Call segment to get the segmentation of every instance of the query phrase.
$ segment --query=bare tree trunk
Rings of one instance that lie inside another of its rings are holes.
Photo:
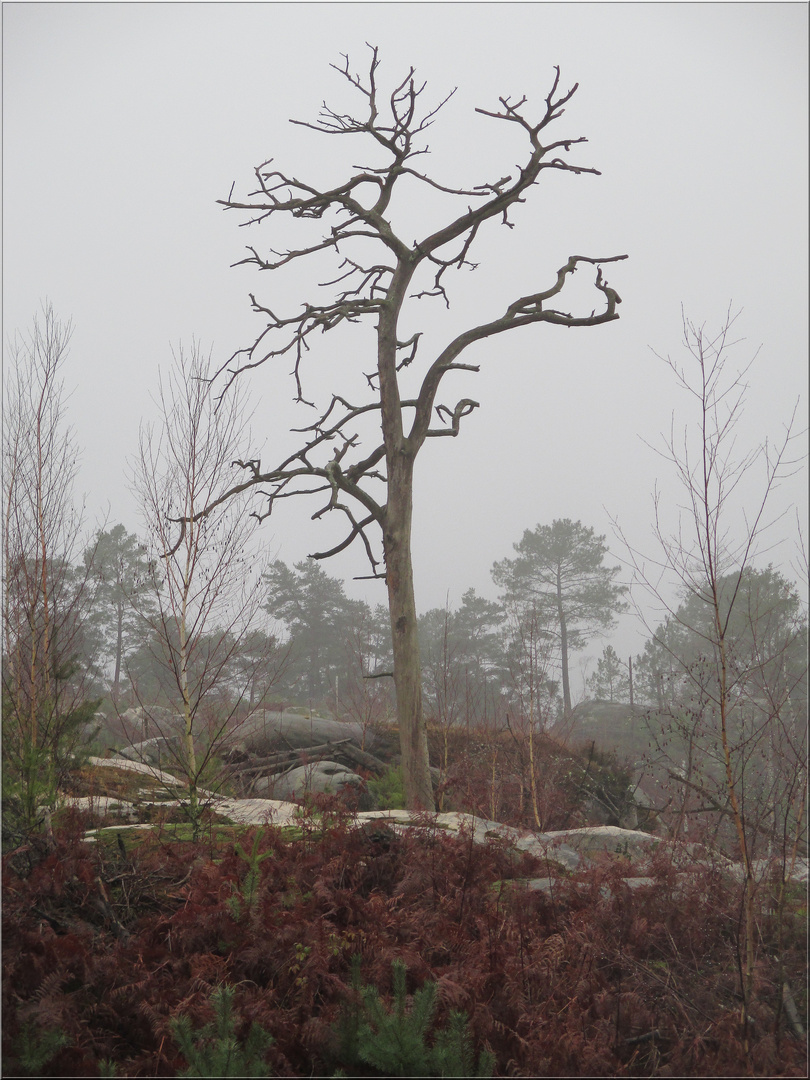
[[[564,717],[570,717],[572,709],[569,676],[568,645],[567,625],[562,600],[562,594],[560,572],[558,567],[557,578],[557,598],[558,618],[560,629],[561,664],[562,676]]]
[[[537,793],[537,786],[535,770],[534,747],[535,697],[535,683],[534,660],[535,653],[534,632],[535,628],[534,623],[531,628],[530,645],[530,703],[528,733],[529,737],[529,765],[530,787],[533,815],[537,829],[542,831],[542,827],[539,812]]]
[[[404,781],[408,808],[434,810],[434,802],[429,763],[426,728],[422,705],[421,669],[418,639],[411,550],[412,496],[412,462],[401,454],[391,456],[385,526],[383,538],[394,658],[394,673]]]
[[[123,648],[123,618],[124,612],[123,601],[123,597],[119,596],[117,603],[117,629],[114,676],[113,681],[112,694],[113,702],[117,705],[119,699],[120,689],[120,676]]]
[[[411,551],[414,458],[420,443],[413,447],[403,433],[402,405],[397,378],[397,321],[415,265],[411,258],[402,258],[392,280],[387,308],[381,312],[378,328],[378,367],[382,430],[387,470],[387,497],[382,525],[385,565],[393,648],[394,672],[404,785],[408,809],[434,810],[434,803],[426,731],[422,703],[421,664],[419,649]]]
[[[190,808],[194,840],[198,838],[199,823],[197,790],[199,778],[194,741],[194,715],[189,686],[189,648],[187,623],[189,595],[191,591],[192,579],[197,552],[197,527],[193,522],[189,529],[189,543],[186,551],[185,568],[182,580],[182,590],[180,606],[180,616],[178,621],[179,651],[178,678],[182,701],[184,729],[183,733],[186,758]]]
[[[748,1039],[749,1007],[754,995],[755,931],[755,884],[751,859],[751,841],[748,839],[732,766],[728,727],[729,713],[732,704],[728,681],[728,669],[725,628],[726,624],[721,612],[717,586],[716,563],[712,558],[710,562],[711,572],[710,583],[715,626],[717,637],[719,675],[720,679],[719,704],[721,736],[728,794],[745,873],[744,898],[745,937],[744,944],[745,955],[741,976],[743,996],[742,1020],[746,1053],[749,1049]],[[709,440],[704,437],[704,463],[708,458]],[[708,479],[704,483],[708,492]],[[707,495],[706,506],[710,502]]]

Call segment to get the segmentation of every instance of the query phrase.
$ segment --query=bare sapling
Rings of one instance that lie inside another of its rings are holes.
[[[523,745],[527,748],[528,758],[527,771],[533,818],[536,828],[542,831],[544,822],[539,800],[536,755],[536,740],[539,733],[549,728],[555,716],[554,700],[558,684],[552,677],[556,673],[555,662],[556,633],[553,625],[541,617],[533,603],[522,607],[512,605],[509,615],[508,630],[511,641],[509,652],[509,666],[513,693],[507,714],[507,722],[522,755]]]
[[[238,501],[221,504],[217,511],[200,517],[196,510],[214,502],[232,479],[232,461],[242,450],[247,436],[242,397],[236,392],[217,406],[210,384],[208,362],[195,344],[187,355],[181,348],[169,373],[161,379],[158,396],[160,424],[142,427],[139,453],[133,470],[133,487],[139,499],[154,570],[154,608],[142,610],[156,657],[171,674],[171,707],[179,721],[180,749],[174,750],[173,734],[162,714],[141,701],[144,712],[166,739],[166,748],[188,787],[187,811],[196,837],[207,801],[202,794],[202,779],[210,786],[218,783],[210,768],[249,714],[248,702],[257,710],[273,681],[265,676],[263,696],[253,695],[253,671],[246,657],[260,608],[262,564],[253,544],[258,523]],[[267,656],[254,656],[253,665],[267,665]],[[274,639],[265,636],[269,648]]]
[[[99,704],[89,699],[92,689],[86,664],[81,662],[83,628],[90,598],[87,573],[73,566],[82,546],[83,511],[74,505],[72,491],[79,457],[74,431],[66,422],[63,374],[72,331],[71,324],[60,321],[48,303],[27,336],[13,338],[5,371],[3,411],[3,690],[4,804],[17,810],[17,823],[24,833],[35,825],[53,801],[77,750],[85,742],[83,731]],[[4,827],[10,826],[12,814],[4,814]]]
[[[668,756],[672,788],[682,799],[676,827],[680,835],[693,815],[713,813],[718,833],[729,823],[743,879],[739,949],[743,1030],[746,1046],[757,956],[755,905],[759,866],[756,855],[775,855],[775,841],[785,857],[807,838],[803,819],[806,796],[806,618],[794,588],[772,565],[758,567],[779,516],[769,517],[779,481],[797,471],[795,408],[779,439],[741,452],[739,440],[747,389],[746,377],[753,360],[740,371],[732,365],[732,328],[737,318],[730,312],[716,334],[683,317],[684,362],[662,357],[691,403],[692,415],[681,432],[674,414],[670,431],[657,451],[674,472],[681,495],[676,518],[669,520],[670,507],[656,491],[653,533],[661,555],[646,559],[627,542],[619,526],[613,523],[629,554],[637,579],[666,611],[666,621],[654,632],[654,649],[669,665],[666,694],[670,704],[657,714],[665,725],[658,737],[659,750]]]

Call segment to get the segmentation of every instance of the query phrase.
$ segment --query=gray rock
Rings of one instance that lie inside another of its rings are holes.
[[[574,871],[596,856],[605,853],[632,861],[648,857],[660,842],[660,838],[640,831],[622,829],[615,826],[602,826],[518,836],[516,830],[509,830],[504,826],[488,823],[492,827],[488,835],[499,833],[519,851],[524,851],[554,863],[569,871]]]
[[[91,811],[101,816],[113,815],[132,819],[138,817],[138,811],[134,805],[128,801],[106,796],[87,796],[83,797],[65,797],[62,804],[79,810]]]
[[[248,718],[239,727],[232,744],[250,753],[263,756],[278,750],[307,748],[345,739],[351,739],[359,748],[363,742],[363,727],[357,723],[301,714],[288,710],[282,712],[262,712]],[[373,753],[372,739],[366,738],[366,748]]]
[[[162,706],[137,706],[128,709],[115,719],[115,723],[108,726],[120,729],[124,737],[129,740],[141,738],[145,740],[151,738],[178,734],[183,728],[183,717]]]
[[[538,842],[553,846],[559,844],[571,849],[579,855],[581,859],[590,859],[597,855],[604,853],[633,860],[648,857],[661,842],[660,838],[652,834],[636,830],[624,829],[614,826],[599,826],[539,834],[536,838]]]
[[[173,736],[167,737],[160,736],[136,743],[120,750],[119,755],[129,760],[151,764],[159,765],[162,763],[169,764],[176,760],[181,744],[180,736]]]
[[[257,796],[269,797],[278,800],[287,800],[301,798],[308,793],[336,793],[346,785],[363,783],[361,777],[337,762],[322,761],[308,765],[300,766],[279,776],[261,777],[257,780],[254,789]]]
[[[542,835],[538,837],[528,837],[517,840],[514,845],[519,851],[525,851],[556,864],[568,871],[573,871],[579,868],[582,862],[582,857],[574,848],[560,840],[554,840],[550,842]]]
[[[523,888],[529,891],[541,891],[553,896],[555,891],[559,886],[559,881],[552,878],[544,877],[531,879],[519,879],[513,882],[503,883],[515,888]],[[654,878],[649,877],[623,878],[624,884],[632,890],[639,888],[652,886],[656,883]],[[607,886],[600,886],[600,892],[606,899],[612,895],[612,890]]]

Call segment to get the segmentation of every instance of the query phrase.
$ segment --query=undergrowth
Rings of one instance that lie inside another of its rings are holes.
[[[803,1009],[805,921],[796,913],[806,905],[806,892],[797,889],[778,933],[764,893],[760,912],[753,1025],[741,1030],[738,989],[739,888],[712,866],[677,872],[660,850],[647,872],[652,884],[631,891],[623,882],[627,867],[605,863],[534,892],[519,881],[548,874],[548,868],[496,841],[485,846],[431,827],[430,818],[403,834],[379,823],[356,830],[335,801],[320,800],[318,816],[304,817],[295,839],[271,828],[246,830],[237,839],[194,844],[150,835],[129,849],[83,842],[84,819],[69,815],[54,832],[54,846],[30,844],[3,857],[3,1075],[27,1075],[34,1063],[42,1076],[176,1076],[193,1067],[182,1046],[211,1054],[244,1054],[256,1076],[392,1075],[366,1056],[360,1073],[340,1034],[344,1005],[363,985],[379,1005],[377,1019],[395,1015],[403,994],[393,982],[399,970],[411,1007],[432,997],[422,1046],[430,1053],[456,1032],[470,1068],[492,1065],[495,1076],[804,1076],[806,1044],[788,1027],[781,1007],[783,979],[791,985]]]

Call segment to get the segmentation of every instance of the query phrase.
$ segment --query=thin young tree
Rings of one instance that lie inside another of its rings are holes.
[[[734,572],[720,577],[716,585],[725,628],[726,660],[734,695],[734,707],[729,717],[728,738],[741,809],[752,853],[771,855],[779,846],[784,829],[806,851],[801,818],[788,810],[806,777],[807,617],[795,586],[770,565],[762,571],[750,566],[741,578]],[[708,820],[721,840],[731,815],[723,748],[717,723],[717,665],[712,655],[713,611],[698,594],[686,594],[675,615],[655,630],[654,649],[669,660],[669,704],[648,714],[652,759],[662,776],[682,785],[680,797],[672,803],[676,836],[699,820],[694,811],[714,809]],[[733,596],[734,610],[727,614]]]
[[[247,434],[242,397],[237,392],[217,406],[211,390],[209,363],[195,344],[187,354],[181,347],[167,376],[161,379],[158,400],[160,424],[142,427],[133,480],[155,569],[154,586],[155,614],[144,605],[139,613],[149,625],[157,657],[171,673],[173,700],[180,722],[181,749],[175,760],[188,784],[187,811],[196,836],[205,804],[200,795],[201,781],[213,759],[233,733],[238,718],[245,720],[242,697],[250,692],[251,675],[243,673],[243,692],[212,713],[215,689],[224,678],[232,678],[235,658],[249,635],[261,604],[261,565],[250,545],[259,522],[247,515],[238,500],[201,517],[197,509],[210,505],[230,482],[233,457],[243,451]],[[160,712],[150,718],[158,729],[165,725]],[[140,702],[148,715],[148,703]]]
[[[595,698],[611,702],[618,701],[627,702],[630,695],[630,684],[627,665],[620,659],[611,645],[606,645],[597,662],[597,669],[587,680],[586,687]]]
[[[3,666],[2,671],[4,759],[11,769],[5,791],[10,801],[14,790],[23,828],[35,824],[41,803],[51,803],[79,740],[81,726],[99,705],[89,700],[87,673],[78,660],[89,597],[86,573],[76,572],[73,563],[81,548],[82,514],[71,496],[79,458],[74,430],[66,423],[63,371],[72,331],[71,323],[61,321],[47,303],[27,336],[16,336],[10,344],[3,400]]]
[[[752,804],[756,797],[784,807],[783,875],[795,856],[806,802],[807,770],[801,767],[801,725],[795,726],[789,689],[806,679],[806,656],[804,672],[785,678],[788,638],[772,631],[785,596],[780,588],[770,597],[756,586],[754,562],[769,526],[768,512],[777,483],[800,466],[795,456],[795,410],[777,443],[764,442],[742,452],[737,441],[747,391],[746,374],[753,360],[740,371],[731,364],[733,317],[730,309],[716,334],[683,317],[684,363],[662,356],[694,408],[693,420],[676,433],[675,419],[658,452],[674,471],[684,499],[675,521],[668,522],[660,496],[656,492],[654,532],[661,556],[646,560],[628,542],[617,525],[639,580],[668,612],[667,632],[656,637],[656,645],[670,655],[676,673],[692,700],[690,738],[712,736],[724,790],[724,802],[715,801],[716,810],[731,820],[744,875],[743,924],[740,945],[743,1036],[747,1043],[750,1005],[753,997],[756,946],[755,905],[756,878],[754,856],[760,821]],[[753,777],[764,765],[763,755],[791,741],[792,767],[782,773],[787,790],[752,785]],[[678,584],[678,606],[662,591],[661,574],[666,584]],[[758,486],[753,483],[755,471],[761,472]],[[684,638],[694,647],[683,651]]]
[[[534,823],[538,829],[543,829],[544,823],[540,806],[537,780],[536,739],[538,734],[549,727],[555,711],[555,701],[558,685],[551,677],[553,668],[555,637],[553,623],[547,612],[533,605],[514,604],[508,609],[509,661],[511,691],[507,723],[516,741],[522,758],[524,747],[528,750],[528,760],[525,765],[528,781]]]
[[[362,620],[350,630],[344,642],[344,651],[347,662],[347,677],[339,698],[340,713],[359,725],[362,731],[361,749],[365,749],[369,738],[394,719],[393,685],[390,677],[392,668],[389,624],[386,609],[380,604],[374,610],[366,607]]]
[[[458,662],[459,643],[453,632],[454,613],[450,608],[448,596],[444,609],[434,609],[424,614],[418,622],[423,645],[421,661],[430,716],[441,740],[441,750],[440,773],[443,780],[448,773],[451,730],[455,728],[461,720],[464,703],[464,669]],[[441,798],[438,807],[443,808]]]
[[[220,200],[225,209],[248,214],[243,224],[257,227],[291,220],[302,242],[263,254],[253,245],[240,263],[275,273],[305,260],[319,274],[316,296],[288,315],[250,295],[253,309],[267,321],[260,335],[225,364],[231,381],[249,369],[274,361],[292,362],[297,402],[313,407],[305,389],[306,357],[322,334],[369,322],[375,336],[363,384],[354,381],[359,372],[341,374],[341,387],[320,405],[293,452],[269,464],[257,458],[240,462],[245,475],[223,498],[257,487],[267,499],[266,515],[280,500],[301,494],[322,500],[314,519],[333,513],[346,522],[342,539],[312,556],[323,560],[359,542],[368,557],[372,576],[385,579],[393,641],[396,699],[408,806],[434,808],[424,721],[411,544],[414,465],[427,440],[459,435],[460,425],[479,405],[470,398],[444,400],[445,376],[480,369],[463,358],[468,349],[499,335],[541,322],[563,327],[593,327],[617,320],[620,298],[606,280],[601,266],[627,257],[574,255],[498,313],[459,333],[452,331],[445,346],[423,358],[420,348],[421,332],[410,330],[413,301],[434,297],[449,306],[448,281],[453,270],[472,269],[473,246],[491,221],[511,227],[510,212],[530,196],[547,171],[598,175],[597,169],[568,161],[571,148],[587,140],[581,137],[546,138],[546,130],[561,117],[578,86],[562,92],[558,67],[545,101],[535,113],[525,99],[501,98],[495,109],[476,109],[484,118],[509,127],[524,141],[523,161],[512,171],[467,187],[450,186],[417,167],[427,148],[423,138],[447,100],[424,107],[424,85],[416,80],[413,68],[389,93],[380,89],[378,49],[373,47],[366,75],[354,74],[347,56],[337,70],[361,102],[354,116],[324,105],[316,122],[292,121],[324,135],[363,141],[372,156],[332,187],[301,180],[267,161],[255,169],[255,188],[245,197]],[[595,301],[581,316],[564,309],[561,297],[570,278],[582,267],[595,267]],[[444,224],[410,241],[413,217],[400,209],[429,198],[449,203]]]

